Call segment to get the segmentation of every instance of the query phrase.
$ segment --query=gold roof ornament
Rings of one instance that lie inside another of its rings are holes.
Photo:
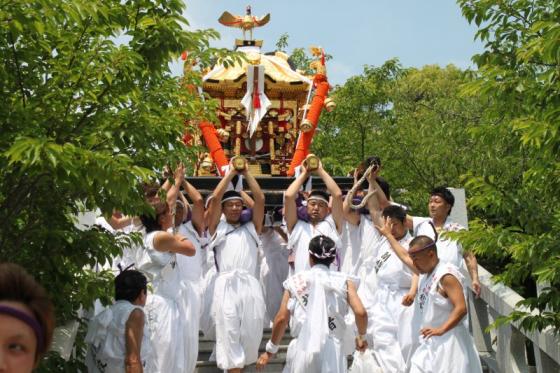
[[[317,59],[311,62],[310,64],[310,68],[314,70],[317,74],[321,74],[326,75],[325,55],[324,50],[324,49],[318,46],[312,46],[309,48],[312,55],[317,58]]]
[[[262,17],[256,17],[251,14],[251,6],[247,6],[245,16],[233,15],[226,11],[221,15],[218,21],[223,25],[228,27],[232,27],[241,28],[243,31],[243,36],[244,40],[253,40],[253,36],[252,32],[253,28],[264,26],[266,24],[270,21],[270,13],[269,13]],[[246,38],[246,32],[249,31],[249,39]]]

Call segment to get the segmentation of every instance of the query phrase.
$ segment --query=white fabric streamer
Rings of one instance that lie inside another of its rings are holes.
[[[254,66],[250,64],[247,68],[247,90],[245,95],[241,101],[242,105],[245,107],[249,124],[248,129],[250,138],[252,137],[256,130],[259,123],[266,113],[271,105],[271,103],[264,92],[264,66],[262,65]],[[257,83],[258,95],[260,103],[260,107],[254,107],[253,96],[255,79],[257,79]]]

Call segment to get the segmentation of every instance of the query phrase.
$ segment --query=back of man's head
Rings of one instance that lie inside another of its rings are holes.
[[[126,300],[130,302],[134,302],[142,292],[147,292],[147,279],[145,275],[140,272],[136,270],[124,270],[117,276],[116,276],[114,281],[115,287],[115,300]]]

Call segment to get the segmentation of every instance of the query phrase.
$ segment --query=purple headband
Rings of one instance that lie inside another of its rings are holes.
[[[421,252],[425,250],[436,246],[436,243],[434,242],[432,242],[417,250],[412,251],[414,252],[409,252],[409,254],[415,254],[419,252]]]
[[[37,352],[42,354],[44,347],[44,336],[43,329],[39,323],[36,319],[21,311],[15,308],[3,305],[0,305],[0,314],[4,314],[18,319],[28,325],[33,330],[35,335],[37,339]]]

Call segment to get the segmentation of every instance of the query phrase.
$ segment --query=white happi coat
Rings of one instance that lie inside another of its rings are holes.
[[[216,344],[216,361],[219,368],[224,370],[243,367],[257,361],[260,342],[262,338],[265,307],[261,286],[257,278],[257,270],[259,238],[252,222],[238,226],[234,226],[221,219],[210,244],[215,253],[218,273],[215,280],[211,312],[215,322]]]
[[[460,269],[465,268],[463,257],[463,249],[460,243],[445,236],[444,232],[454,232],[466,229],[459,224],[451,221],[448,216],[444,224],[441,232],[437,237],[437,243],[436,241],[438,258],[443,262],[451,263]],[[413,230],[414,236],[425,235],[435,240],[436,234],[433,226],[433,222],[431,218],[423,217],[413,217]]]
[[[146,274],[152,285],[153,293],[148,295],[148,299],[145,308],[154,354],[155,371],[159,373],[176,372],[183,372],[186,368],[186,362],[188,349],[186,345],[188,338],[188,324],[184,315],[188,309],[188,305],[184,295],[185,286],[181,278],[176,262],[176,254],[167,252],[160,252],[154,249],[154,236],[162,231],[155,231],[147,234],[144,239],[144,255],[137,264],[140,271]]]
[[[194,227],[191,221],[179,226],[178,233],[184,236],[194,245],[196,252],[194,256],[177,255],[176,258],[180,276],[184,284],[183,296],[187,307],[186,312],[183,316],[186,321],[188,338],[186,342],[186,364],[185,373],[192,373],[195,369],[198,356],[198,342],[201,312],[202,306],[202,287],[204,258],[202,254],[201,243],[202,239]]]
[[[279,233],[270,226],[261,235],[261,248],[263,260],[260,269],[260,280],[262,285],[266,307],[267,323],[274,319],[280,307],[284,290],[283,283],[287,278],[289,271],[287,243]]]
[[[337,248],[337,253],[339,252],[342,245],[341,240],[334,221],[330,213],[324,220],[314,225],[300,219],[293,228],[291,233],[289,234],[288,247],[295,252],[294,274],[310,269],[309,258],[309,244],[311,239],[319,235],[323,235],[327,236],[333,240]],[[339,262],[336,259],[331,268],[336,268],[335,262]]]
[[[89,345],[86,360],[86,365],[89,373],[125,373],[126,344],[125,337],[126,323],[131,313],[136,309],[144,309],[140,306],[136,306],[125,300],[119,300],[93,318],[88,325],[88,331],[85,340]],[[152,352],[148,330],[145,327],[141,346],[140,357],[144,372],[148,373],[153,372],[152,359]]]
[[[343,225],[341,240],[341,245],[340,257],[341,261],[340,270],[345,273],[355,275],[356,266],[360,257],[361,251],[361,225],[355,225],[347,221],[345,221]]]
[[[314,266],[309,270],[298,273],[285,281],[284,286],[290,293],[288,308],[292,316],[290,320],[291,333],[294,338],[289,345],[284,373],[337,373],[346,372],[347,368],[346,356],[343,351],[343,342],[346,332],[346,324],[344,319],[349,309],[347,298],[347,282],[350,278],[357,283],[357,279],[342,273],[329,270],[326,266],[318,264]]]
[[[399,335],[409,335],[409,331],[413,313],[413,309],[402,305],[402,298],[410,290],[412,273],[408,267],[399,259],[386,238],[376,231],[373,238],[379,245],[374,270],[377,282],[377,286],[371,303],[366,302],[365,306],[368,313],[368,339],[372,341],[373,351],[384,371],[391,372],[405,372],[405,361],[402,351],[401,345],[407,341],[400,341]],[[411,237],[407,232],[404,237],[398,241],[407,250]],[[371,300],[371,295],[365,298]]]
[[[449,274],[455,277],[461,282],[462,276],[455,265],[440,261],[431,274],[422,275],[416,303],[414,328],[416,332],[417,340],[410,361],[410,372],[418,373],[422,372],[445,373],[451,371],[455,373],[473,373],[482,372],[480,361],[474,342],[464,322],[460,322],[453,328],[441,336],[433,336],[425,340],[419,332],[422,328],[431,327],[439,327],[448,320],[453,308],[452,303],[439,293],[441,279],[444,275]]]
[[[362,214],[360,218],[360,255],[353,271],[360,280],[360,285],[358,293],[364,305],[373,303],[373,298],[377,285],[375,266],[378,252],[382,244],[383,237],[379,234],[372,221],[370,216]]]

